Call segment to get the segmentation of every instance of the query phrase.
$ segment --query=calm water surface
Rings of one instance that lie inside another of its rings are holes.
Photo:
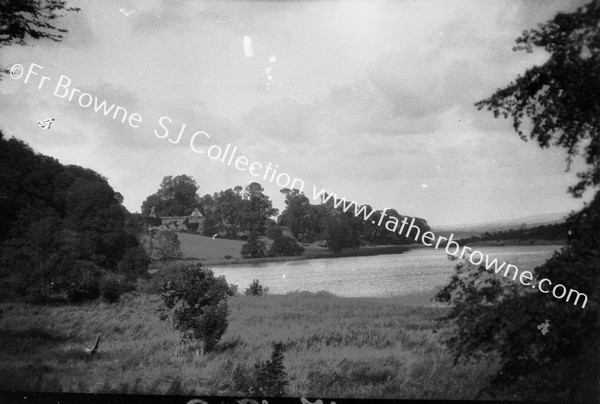
[[[255,279],[259,279],[261,284],[269,287],[269,294],[284,294],[291,291],[304,291],[315,292],[324,290],[343,297],[362,297],[403,296],[424,293],[431,295],[436,290],[447,283],[453,271],[455,263],[449,261],[444,251],[427,248],[418,248],[401,254],[305,260],[299,261],[212,267],[215,275],[224,275],[229,283],[238,284],[241,293]],[[521,271],[530,270],[546,261],[562,246],[514,246],[510,247],[475,247],[483,253],[518,266]]]

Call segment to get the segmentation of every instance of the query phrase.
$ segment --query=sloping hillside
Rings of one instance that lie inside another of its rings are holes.
[[[222,259],[228,255],[234,258],[241,258],[240,251],[245,241],[224,239],[216,237],[214,239],[210,237],[180,232],[176,233],[181,244],[180,248],[183,254],[184,258],[194,258],[204,260],[213,260]]]

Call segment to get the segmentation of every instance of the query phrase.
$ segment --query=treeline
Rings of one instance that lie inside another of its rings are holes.
[[[232,239],[245,238],[251,231],[264,235],[268,225],[273,223],[272,217],[278,214],[278,210],[273,207],[272,202],[268,196],[264,194],[264,188],[259,184],[254,182],[243,188],[239,186],[199,197],[197,192],[199,188],[195,180],[188,175],[180,175],[175,177],[169,176],[164,177],[157,192],[147,197],[142,206],[142,216],[148,217],[154,207],[155,215],[159,217],[172,216],[188,216],[197,208],[205,218],[203,226],[203,233],[208,236],[218,234],[222,237]]]
[[[292,190],[286,188],[280,191],[286,196],[286,207],[278,218],[278,223],[289,228],[293,236],[303,242],[313,242],[317,240],[326,240],[330,249],[337,251],[347,247],[355,248],[368,245],[398,245],[415,243],[414,239],[405,237],[386,229],[383,224],[391,217],[396,217],[400,222],[405,217],[393,209],[387,210],[385,219],[379,220],[384,213],[379,210],[374,211],[366,221],[363,214],[356,216],[354,208],[345,212],[340,203],[336,209],[333,199],[329,199],[323,204],[311,204],[308,197],[296,189]],[[415,218],[415,223],[420,229],[422,233],[431,229],[425,220],[420,218]],[[358,206],[357,211],[364,207],[367,214],[373,210],[369,205]]]
[[[111,188],[106,179],[92,170],[73,165],[64,166],[53,158],[36,153],[22,141],[13,138],[6,140],[0,131],[0,227],[0,277],[2,284],[2,293],[6,296],[16,293],[32,300],[62,300],[75,301],[102,295],[113,301],[123,292],[132,287],[130,281],[147,270],[149,259],[135,237],[140,228],[122,205],[123,197]]]
[[[530,241],[534,240],[557,241],[563,241],[568,239],[568,231],[566,223],[558,223],[556,224],[552,224],[536,226],[531,228],[526,228],[524,224],[520,229],[513,229],[495,232],[486,232],[479,236],[472,236],[458,241],[461,243],[467,244],[476,242],[495,241],[505,240],[508,241]]]
[[[290,249],[298,253],[291,244],[289,238],[283,235],[283,231],[286,227],[296,240],[303,243],[310,243],[321,240],[332,250],[339,251],[343,248],[355,248],[368,245],[390,245],[413,244],[414,240],[389,231],[380,223],[381,211],[374,211],[366,221],[363,215],[355,216],[354,209],[344,212],[342,204],[335,206],[334,199],[330,197],[324,204],[311,204],[309,198],[298,190],[282,189],[281,193],[285,195],[285,208],[277,218],[278,211],[259,183],[254,182],[243,188],[239,186],[199,197],[197,192],[198,186],[193,178],[186,175],[164,177],[157,193],[148,196],[142,205],[142,215],[148,218],[154,206],[154,213],[158,216],[180,216],[189,215],[196,207],[204,216],[203,233],[208,236],[218,235],[229,239],[249,239],[253,247],[244,254],[250,257],[263,256],[260,244],[256,244],[257,237],[265,235],[286,246],[271,253],[276,255]],[[416,218],[415,224],[421,229],[421,233],[430,229],[425,219]],[[405,217],[392,208],[386,212],[386,222],[391,215],[401,221]],[[372,211],[371,206],[365,205],[367,213]]]

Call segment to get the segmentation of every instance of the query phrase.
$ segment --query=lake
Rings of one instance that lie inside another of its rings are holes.
[[[229,283],[237,284],[242,294],[254,279],[259,279],[261,285],[269,287],[269,294],[283,294],[294,291],[326,291],[342,297],[405,297],[410,304],[429,304],[430,297],[441,287],[447,283],[458,260],[451,263],[443,249],[438,250],[431,248],[416,248],[402,254],[301,260],[297,261],[225,266],[216,266],[212,268],[216,275],[224,275]],[[526,246],[474,247],[488,256],[517,265],[520,271],[531,270],[545,261],[563,246]]]

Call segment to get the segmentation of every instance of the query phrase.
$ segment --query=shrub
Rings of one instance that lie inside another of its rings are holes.
[[[281,236],[274,241],[269,250],[269,256],[292,256],[301,255],[304,251],[304,247],[296,243],[296,242],[293,238],[285,236]]]
[[[100,295],[104,298],[110,303],[113,303],[119,300],[120,296],[125,293],[130,291],[135,290],[135,285],[119,276],[114,274],[108,274],[102,278],[100,282]]]
[[[170,317],[174,326],[181,334],[182,340],[189,340],[201,345],[202,352],[211,350],[218,342],[226,330],[228,323],[227,297],[230,287],[223,276],[215,277],[211,269],[203,268],[201,264],[186,264],[171,265],[171,271],[161,280],[161,297],[162,301],[158,311],[162,320],[166,320]]]
[[[258,240],[258,234],[252,231],[248,237],[248,241],[243,245],[241,250],[241,254],[243,258],[261,258],[266,256],[266,246],[264,242]]]
[[[267,294],[269,289],[268,287],[263,287],[263,286],[259,284],[259,280],[257,279],[251,283],[249,287],[245,290],[245,295],[252,296],[260,296],[264,294]]]
[[[100,282],[102,275],[102,270],[93,263],[85,261],[77,261],[67,258],[62,258],[57,265],[46,272],[48,276],[49,290],[40,290],[41,296],[50,298],[51,300],[64,299],[70,302],[78,302],[87,299],[95,299],[99,297],[100,293]],[[52,260],[49,260],[49,265],[52,265]]]
[[[285,387],[288,383],[287,376],[283,362],[283,352],[284,346],[281,342],[274,344],[270,362],[269,360],[255,365],[256,379],[256,387],[258,395],[276,397],[285,395]]]
[[[151,261],[143,248],[138,246],[127,249],[123,257],[117,266],[119,272],[125,275],[128,280],[134,280],[140,277],[148,277],[148,267]]]
[[[229,284],[229,288],[228,293],[229,296],[234,296],[239,293],[238,292],[239,290],[238,285],[233,284]]]

